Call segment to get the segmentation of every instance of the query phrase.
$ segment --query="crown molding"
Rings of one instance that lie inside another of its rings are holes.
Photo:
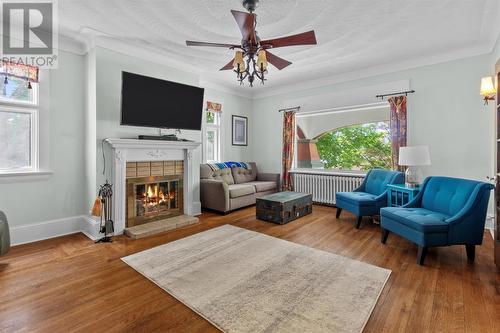
[[[82,56],[86,54],[88,50],[87,45],[86,43],[71,37],[66,36],[62,35],[59,35],[59,40],[58,49],[64,51],[78,55],[82,55]]]
[[[60,41],[59,49],[69,52],[82,55],[88,52],[92,48],[99,47],[190,73],[197,75],[199,79],[199,86],[251,99],[257,99],[295,92],[367,78],[452,61],[491,53],[500,47],[500,34],[494,43],[489,42],[456,51],[406,60],[400,62],[368,67],[364,69],[323,77],[300,81],[300,83],[280,83],[275,86],[255,87],[251,89],[247,87],[225,82],[212,77],[210,73],[204,72],[197,67],[188,63],[170,58],[166,54],[127,43],[105,33],[89,28],[83,28],[77,36],[60,36]],[[292,75],[287,81],[295,81]]]
[[[76,38],[69,36],[58,34],[54,35],[58,37],[57,47],[53,47],[58,50],[67,52],[72,53],[78,55],[83,55],[87,53],[87,44]],[[7,34],[2,33],[0,35],[3,39],[3,36],[8,36],[16,40],[21,40],[14,36],[10,36]],[[34,43],[40,46],[44,46],[39,43]]]
[[[300,83],[288,84],[285,85],[281,84],[274,87],[270,87],[260,88],[252,93],[252,98],[257,99],[312,89],[361,79],[398,72],[406,70],[438,64],[487,54],[491,53],[492,49],[490,45],[483,45],[474,47],[462,49],[462,50],[435,55],[427,57],[422,57],[404,61],[366,68],[361,70],[348,72],[336,75],[314,79],[302,81]]]
[[[220,81],[208,78],[202,75],[200,78],[200,87],[216,90],[217,91],[226,93],[249,99],[252,99],[251,91],[246,87],[242,87],[238,85],[233,86],[229,86],[228,84],[220,82]]]
[[[247,98],[251,98],[251,94],[242,88],[233,86],[223,82],[211,78],[202,72],[197,67],[184,62],[175,60],[153,50],[147,49],[133,45],[112,37],[102,32],[89,28],[85,28],[80,31],[84,37],[87,53],[89,49],[98,47],[127,55],[151,62],[169,67],[199,76],[199,86]]]

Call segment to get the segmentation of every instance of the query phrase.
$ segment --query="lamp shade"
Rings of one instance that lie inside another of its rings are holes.
[[[239,51],[236,51],[235,56],[233,63],[233,67],[237,70],[238,70],[238,68],[240,72],[244,72],[246,68],[245,67],[245,63],[243,59],[243,52]],[[239,64],[239,68],[238,67]]]
[[[398,164],[404,166],[422,166],[431,164],[429,148],[430,147],[422,145],[420,146],[414,146],[400,147],[399,152],[399,159]]]
[[[259,70],[265,71],[267,68],[267,61],[266,52],[265,50],[261,50],[258,52],[257,65]]]
[[[481,79],[480,94],[483,96],[490,96],[495,94],[496,93],[496,89],[491,76],[489,76]]]

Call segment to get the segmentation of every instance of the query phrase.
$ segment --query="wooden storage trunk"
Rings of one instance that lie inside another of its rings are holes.
[[[306,215],[312,213],[312,194],[307,194],[287,191],[285,192],[280,192],[264,196],[256,199],[256,217],[259,219],[279,224],[284,224]]]

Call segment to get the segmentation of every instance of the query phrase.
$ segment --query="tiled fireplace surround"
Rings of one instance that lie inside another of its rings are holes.
[[[179,161],[183,161],[183,210],[185,215],[194,215],[198,213],[196,207],[199,203],[199,198],[194,198],[194,193],[193,188],[199,181],[193,172],[193,150],[200,146],[200,142],[179,141],[142,140],[131,139],[106,139],[107,144],[112,148],[113,160],[112,177],[114,186],[113,203],[113,217],[115,224],[115,234],[122,234],[126,226],[126,198],[127,194],[126,171],[127,162],[140,162]]]

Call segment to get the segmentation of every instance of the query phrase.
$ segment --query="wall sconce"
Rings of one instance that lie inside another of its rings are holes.
[[[497,91],[494,83],[493,82],[493,78],[490,76],[481,79],[481,83],[480,92],[481,96],[483,96],[484,104],[487,105],[489,100],[495,100],[495,95]]]

